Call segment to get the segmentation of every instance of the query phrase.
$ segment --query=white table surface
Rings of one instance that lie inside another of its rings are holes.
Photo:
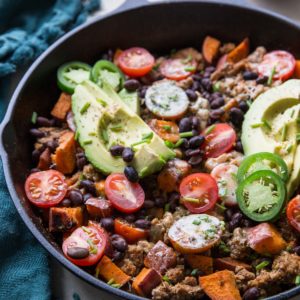
[[[53,259],[51,259],[52,288],[54,297],[54,299],[61,300],[111,300],[116,299],[113,297],[108,297],[99,290],[81,280],[64,268]],[[300,0],[232,0],[231,2],[256,5],[276,11],[294,19],[300,21]],[[91,19],[98,15],[104,14],[113,10],[126,1],[131,1],[129,0],[102,0],[102,10],[96,13],[89,18]],[[300,296],[293,298],[299,300]]]

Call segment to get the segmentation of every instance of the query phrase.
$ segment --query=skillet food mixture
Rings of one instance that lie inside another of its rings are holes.
[[[28,199],[36,207],[49,231],[61,247],[67,259],[112,286],[155,300],[174,299],[254,300],[276,294],[300,284],[300,197],[297,191],[300,184],[300,64],[290,53],[283,50],[269,51],[260,46],[250,53],[248,37],[239,44],[224,43],[207,35],[201,49],[191,48],[172,50],[169,55],[158,56],[141,47],[110,51],[92,66],[82,62],[69,62],[59,68],[57,74],[58,87],[63,91],[47,118],[33,113],[31,134],[34,140],[33,160],[34,166],[26,180],[25,189]]]

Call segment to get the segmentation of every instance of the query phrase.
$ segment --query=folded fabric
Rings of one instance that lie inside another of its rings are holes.
[[[41,1],[29,0],[1,0],[0,5],[0,78],[16,71],[18,66],[27,65],[59,37],[69,30],[86,20],[88,14],[99,7],[99,0],[93,0],[81,2],[80,0],[61,0],[53,1],[45,0]],[[0,161],[0,300],[10,299],[15,300],[45,300],[51,298],[50,281],[50,273],[47,253],[35,239],[22,222],[14,206],[7,190],[2,168],[2,164]],[[1,99],[1,95],[7,94],[3,89],[0,93],[0,116],[3,116],[6,107],[4,99]],[[0,87],[4,88],[10,85],[11,76],[7,76],[1,79]]]

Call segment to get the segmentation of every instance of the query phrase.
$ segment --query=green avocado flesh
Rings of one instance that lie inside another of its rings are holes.
[[[291,196],[300,183],[300,147],[298,144],[300,129],[300,80],[292,79],[277,87],[272,88],[259,96],[253,103],[245,116],[242,129],[242,142],[245,154],[248,155],[260,152],[268,152],[278,154],[286,163],[288,167],[290,177],[287,183],[287,188],[289,196]]]
[[[166,161],[176,156],[172,150],[165,146],[164,141],[152,131],[148,125],[121,100],[119,96],[110,85],[106,84],[101,88],[91,81],[87,80],[76,87],[74,94],[72,96],[72,109],[77,130],[76,133],[77,139],[84,150],[87,158],[94,167],[105,174],[123,172],[126,164],[121,157],[116,157],[112,156],[109,150],[112,145],[121,145],[133,148],[135,152],[134,159],[130,164],[136,169],[140,177],[146,176],[160,170]]]

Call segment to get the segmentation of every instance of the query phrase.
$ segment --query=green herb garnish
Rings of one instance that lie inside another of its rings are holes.
[[[163,125],[163,129],[168,132],[172,131],[171,130],[171,126],[169,125]]]
[[[92,140],[87,140],[82,142],[84,143],[82,144],[87,145],[92,144]]]
[[[263,125],[270,130],[272,129],[271,125],[269,124],[267,120],[262,120]]]
[[[97,254],[97,248],[91,239],[88,239],[86,240],[90,247],[90,248],[89,252],[92,254]]]
[[[182,63],[185,64],[186,64],[192,61],[192,56],[189,54],[186,58],[181,60]]]
[[[183,139],[179,139],[174,146],[176,148],[177,148],[183,144],[184,140]]]
[[[296,285],[300,285],[300,275],[297,275],[295,279],[295,283]]]
[[[116,132],[121,131],[123,127],[121,126],[123,125],[117,125],[109,128],[111,129],[109,130]]]
[[[212,85],[213,92],[217,92],[220,91],[220,82],[217,82]]]
[[[164,141],[164,142],[167,147],[171,149],[174,149],[175,148],[175,144],[174,144],[171,142],[167,140]]]
[[[189,131],[187,132],[183,132],[179,134],[181,138],[192,137],[194,135],[193,132],[194,131]]]
[[[281,141],[285,141],[287,133],[287,124],[284,124],[284,127],[282,128],[281,135]]]
[[[105,129],[102,129],[101,132],[102,138],[106,144],[107,143],[108,143],[109,140],[107,132]]]
[[[195,225],[200,225],[201,224],[201,220],[200,219],[196,219],[191,223]]]
[[[230,253],[230,248],[222,241],[221,241],[218,247],[219,247],[219,250],[225,253]]]
[[[164,211],[167,212],[170,210],[170,203],[166,203],[164,207]]]
[[[32,124],[36,124],[38,114],[37,116],[37,112],[33,112],[32,114],[31,121]]]
[[[98,98],[97,101],[104,107],[108,106],[107,105],[107,102],[102,99]]]
[[[271,73],[268,79],[267,84],[270,85],[272,84],[274,75],[275,75],[276,71],[276,66],[274,66],[271,71]]]
[[[80,134],[78,130],[75,132],[75,137],[73,138],[77,141],[78,141]]]
[[[87,111],[91,104],[90,102],[86,102],[80,110],[80,114],[83,114]]]
[[[270,263],[269,261],[263,261],[255,267],[256,271],[258,271],[268,266]]]
[[[198,203],[201,201],[199,199],[190,197],[182,197],[183,201],[194,203]]]
[[[187,66],[183,69],[188,72],[192,72],[196,70],[196,67],[194,66]]]
[[[165,276],[162,276],[163,281],[165,281],[170,284],[171,284],[171,282],[168,276],[167,275],[163,275]]]
[[[251,125],[252,128],[258,128],[264,125],[264,123],[262,122],[260,123],[256,123]]]
[[[206,135],[210,134],[215,128],[216,125],[212,125],[208,127],[205,132]]]
[[[227,210],[226,209],[226,207],[225,206],[218,203],[214,204],[220,209],[223,211]]]
[[[153,132],[149,132],[151,133],[145,134],[142,136],[142,140],[149,140],[150,139],[151,140],[153,136]]]
[[[192,276],[196,276],[198,273],[198,269],[196,268],[197,269],[193,269],[190,275]]]

